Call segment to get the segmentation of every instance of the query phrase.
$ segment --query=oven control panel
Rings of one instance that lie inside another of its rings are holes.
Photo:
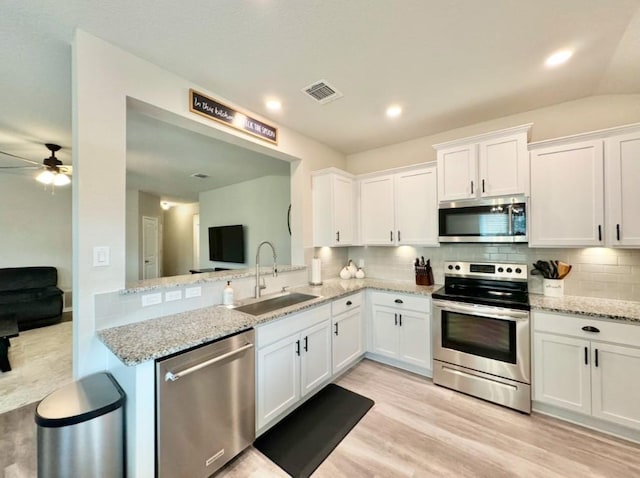
[[[456,261],[445,261],[444,266],[444,272],[445,276],[462,276],[484,278],[490,279],[517,280],[527,280],[527,264],[501,263],[472,262]]]

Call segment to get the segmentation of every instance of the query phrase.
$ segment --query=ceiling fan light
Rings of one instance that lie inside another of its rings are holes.
[[[70,179],[67,175],[63,174],[56,174],[53,180],[53,184],[56,186],[64,186],[70,184],[71,180]]]
[[[52,171],[46,170],[40,173],[36,178],[36,180],[46,185],[53,183],[56,176]]]

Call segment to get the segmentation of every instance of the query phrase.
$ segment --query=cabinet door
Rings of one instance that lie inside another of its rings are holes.
[[[445,201],[472,198],[476,197],[478,188],[476,182],[476,144],[471,144],[439,150],[437,154],[438,184],[438,197],[439,201]]]
[[[405,362],[411,364],[424,368],[431,369],[431,349],[430,322],[428,314],[410,311],[399,311],[400,351],[400,359]]]
[[[257,429],[261,428],[300,399],[300,361],[296,352],[299,335],[295,334],[278,341],[257,351],[257,399],[258,403],[257,422]]]
[[[393,309],[374,305],[372,308],[371,352],[389,357],[395,358],[399,357],[399,329],[397,317],[397,312]]]
[[[301,332],[300,336],[301,344],[301,395],[304,396],[310,392],[330,378],[332,370],[331,365],[331,322],[327,320]]]
[[[603,204],[604,190],[603,150],[602,141],[598,140],[535,150],[531,152],[531,233],[529,243],[531,247],[582,246],[596,246],[604,244],[604,208]]]
[[[395,177],[394,193],[395,199],[395,215],[396,237],[398,244],[438,245],[438,217],[437,210],[438,206],[436,190],[437,184],[435,167],[422,169],[403,173],[398,173]]]
[[[394,206],[393,175],[384,176],[366,179],[362,180],[360,185],[361,197],[361,222],[362,242],[366,245],[395,245],[394,220]]]
[[[491,140],[480,143],[478,149],[479,179],[478,189],[482,197],[486,197],[519,194],[528,194],[529,172],[529,159],[526,142],[526,133]]]
[[[334,228],[333,232],[336,237],[336,245],[349,245],[353,243],[354,223],[354,203],[353,182],[351,179],[335,175],[333,178],[333,206]]]
[[[362,312],[360,307],[336,316],[333,321],[333,345],[332,349],[333,355],[333,374],[338,373],[347,367],[362,354]]]
[[[606,163],[607,219],[607,240],[609,245],[616,246],[640,246],[640,187],[638,187],[638,178],[640,178],[640,132],[633,134],[611,138],[607,140]]]
[[[640,430],[640,349],[595,342],[592,342],[592,412],[593,416]]]
[[[591,403],[590,356],[589,341],[551,334],[536,332],[534,336],[534,371],[533,380],[534,400],[582,413],[591,414]]]

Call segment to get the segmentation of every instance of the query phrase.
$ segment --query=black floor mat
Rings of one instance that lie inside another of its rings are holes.
[[[316,395],[255,441],[253,446],[293,477],[309,477],[374,404],[372,400],[333,384],[329,384]]]

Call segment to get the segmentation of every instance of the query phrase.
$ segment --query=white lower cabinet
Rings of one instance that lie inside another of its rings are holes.
[[[561,314],[533,311],[534,334],[534,356],[533,395],[534,401],[564,409],[635,429],[640,429],[640,346],[640,326]]]
[[[363,355],[362,294],[362,293],[354,295],[339,299],[332,303],[332,342],[333,374],[337,374],[346,369]]]
[[[328,304],[256,328],[257,359],[257,406],[256,429],[260,430],[294,406],[303,397],[328,382],[332,375],[331,362],[331,308]]]
[[[425,297],[410,296],[403,294],[380,292],[371,292],[371,327],[369,351],[375,355],[391,359],[399,365],[408,365],[412,370],[431,371],[431,351],[430,316],[431,302],[429,298]]]

